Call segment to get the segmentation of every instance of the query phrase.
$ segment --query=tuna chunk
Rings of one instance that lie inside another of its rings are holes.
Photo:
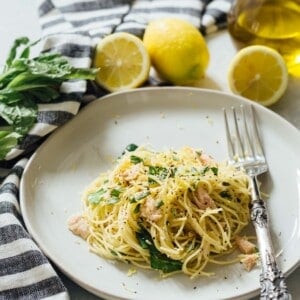
[[[240,251],[244,254],[250,254],[255,252],[256,250],[256,246],[245,238],[238,236],[235,238],[236,242],[236,243]]]
[[[136,164],[132,166],[123,173],[122,176],[124,179],[124,180],[128,182],[132,180],[135,180],[138,176],[142,168],[142,164]]]
[[[255,266],[256,266],[258,259],[258,255],[256,254],[250,254],[246,255],[240,260],[243,265],[247,271],[253,270],[251,269]]]
[[[86,240],[89,234],[89,225],[81,215],[73,215],[75,216],[71,216],[68,221],[68,226],[69,230],[73,232],[74,234],[79,236]]]
[[[214,162],[215,162],[213,158],[210,156],[204,153],[202,153],[200,157],[200,160],[203,165],[209,165]]]
[[[157,202],[150,196],[146,198],[145,201],[141,207],[141,216],[149,220],[154,222],[159,220],[162,216],[161,210],[158,208],[157,207]]]
[[[194,193],[193,191],[193,198],[194,202],[198,207],[200,209],[204,210],[208,208],[212,208],[212,209],[216,208],[214,201],[204,189],[200,186],[199,185]]]

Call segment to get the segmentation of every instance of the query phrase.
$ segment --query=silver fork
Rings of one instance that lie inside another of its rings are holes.
[[[260,277],[260,283],[261,287],[260,294],[260,299],[280,299],[284,300],[292,298],[288,291],[284,275],[278,266],[275,257],[269,230],[268,213],[264,202],[261,198],[257,180],[257,176],[268,171],[268,167],[259,136],[254,109],[252,105],[247,109],[241,104],[239,118],[236,109],[232,106],[231,111],[233,120],[230,128],[229,125],[229,114],[224,108],[224,118],[229,159],[228,163],[238,168],[243,168],[249,177],[251,193],[251,220],[255,229],[257,237],[262,269]]]

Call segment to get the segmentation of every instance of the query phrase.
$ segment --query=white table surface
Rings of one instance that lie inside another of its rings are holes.
[[[27,36],[33,40],[38,39],[41,35],[37,14],[37,3],[33,0],[10,0],[1,2],[0,19],[0,66],[4,64],[9,49],[15,38],[22,36]],[[207,37],[208,44],[211,56],[210,64],[207,73],[206,79],[201,82],[201,87],[214,89],[228,91],[226,79],[226,72],[230,61],[237,51],[234,44],[226,31],[223,31]],[[290,77],[289,86],[281,101],[269,108],[279,114],[299,129],[300,129],[300,78],[294,78]],[[95,300],[99,298],[84,290],[60,273],[59,274],[70,293],[71,299],[78,299]],[[300,299],[300,267],[287,278],[288,287],[293,296],[294,300]],[[295,249],[295,251],[300,251],[300,249]]]

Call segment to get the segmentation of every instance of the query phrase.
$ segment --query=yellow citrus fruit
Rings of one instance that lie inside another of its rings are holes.
[[[233,59],[229,67],[228,76],[228,81],[230,89],[234,93],[255,101],[265,106],[270,106],[279,100],[286,90],[288,82],[288,71],[284,60],[280,54],[275,50],[269,47],[257,45],[246,47],[239,51]]]
[[[150,59],[147,51],[142,41],[137,37],[131,34],[122,32],[109,35],[102,39],[97,45],[93,65],[100,69],[96,77],[96,82],[107,90],[112,92],[116,91],[129,89],[137,87],[143,84],[148,79],[150,68]]]
[[[190,23],[181,19],[171,18],[167,18],[165,19],[158,19],[151,22],[147,26],[144,34],[143,41],[150,56],[152,65],[161,76],[164,79],[178,85],[190,85],[197,81],[204,76],[209,62],[209,52],[205,41],[199,30]]]

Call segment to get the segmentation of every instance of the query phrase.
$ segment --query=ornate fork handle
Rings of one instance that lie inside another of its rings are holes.
[[[285,278],[282,272],[279,268],[276,262],[272,245],[269,229],[268,215],[267,210],[265,204],[263,200],[261,200],[256,178],[256,176],[250,176],[251,180],[252,205],[251,210],[251,220],[254,226],[258,240],[258,245],[261,258],[262,270],[260,277],[261,290],[260,299],[267,300],[273,299],[288,300],[293,299],[287,289]]]

